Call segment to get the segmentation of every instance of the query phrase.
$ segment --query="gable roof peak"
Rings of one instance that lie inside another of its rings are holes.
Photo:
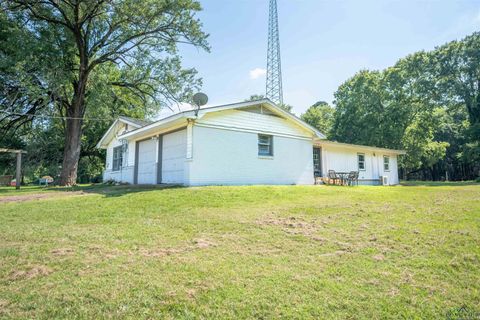
[[[128,117],[123,115],[120,115],[119,118],[121,120],[125,120],[123,121],[129,122],[138,126],[141,127],[145,126],[152,123],[152,121],[139,119],[137,118]]]

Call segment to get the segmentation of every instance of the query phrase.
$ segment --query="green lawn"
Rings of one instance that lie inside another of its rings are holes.
[[[0,318],[150,318],[299,318],[375,319],[386,318],[445,318],[451,312],[480,316],[480,184],[434,184],[391,187],[281,186],[177,188],[83,187],[72,189],[24,189],[19,193],[7,188],[0,189]]]

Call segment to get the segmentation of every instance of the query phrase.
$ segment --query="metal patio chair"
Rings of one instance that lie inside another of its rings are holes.
[[[357,187],[358,185],[359,172],[357,171],[351,171],[348,176],[347,179],[347,184],[350,186],[354,185],[356,183]]]
[[[336,174],[335,170],[328,170],[328,184],[331,184],[332,179],[333,180],[333,184],[337,184],[337,181],[340,181],[340,177]]]

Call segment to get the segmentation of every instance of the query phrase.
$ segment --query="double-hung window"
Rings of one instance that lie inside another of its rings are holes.
[[[357,153],[358,166],[358,170],[365,170],[365,154],[359,153],[358,155]]]
[[[258,134],[258,155],[261,156],[273,156],[273,136],[269,135]]]
[[[390,169],[390,157],[388,156],[383,156],[383,161],[384,171],[389,171]]]
[[[113,164],[112,171],[118,171],[122,167],[123,157],[123,148],[122,146],[118,146],[113,148]]]

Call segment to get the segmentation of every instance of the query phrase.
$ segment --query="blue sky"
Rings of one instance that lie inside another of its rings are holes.
[[[283,81],[284,102],[294,106],[294,112],[299,115],[318,100],[332,102],[334,93],[338,86],[361,69],[381,69],[393,65],[399,58],[422,49],[429,50],[450,40],[459,39],[475,31],[480,31],[480,1],[398,1],[350,0],[340,1],[300,0],[278,0],[278,5]],[[180,51],[185,66],[197,68],[204,83],[202,91],[208,94],[211,105],[242,101],[252,94],[265,94],[265,77],[260,70],[266,68],[268,0],[201,0],[203,11],[198,15],[204,25],[205,32],[209,33],[210,54],[192,47],[182,46]]]

